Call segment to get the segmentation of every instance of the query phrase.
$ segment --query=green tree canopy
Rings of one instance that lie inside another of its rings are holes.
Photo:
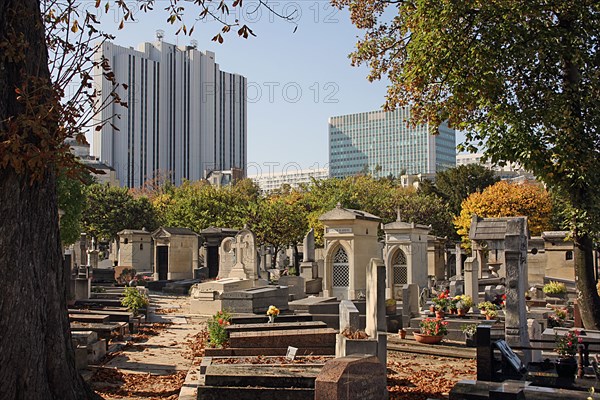
[[[422,191],[426,194],[432,193],[437,195],[447,202],[453,214],[458,215],[461,210],[461,204],[471,193],[480,192],[489,186],[499,181],[499,179],[492,170],[476,164],[470,164],[468,165],[463,165],[443,171],[438,172],[434,183],[430,185],[425,184]]]
[[[91,176],[86,171],[79,177],[71,177],[63,173],[57,176],[58,207],[64,213],[60,218],[60,234],[61,242],[65,245],[73,244],[80,238],[81,230],[81,221],[82,213],[86,204],[86,190],[85,185],[91,183]]]
[[[88,187],[86,208],[83,214],[82,223],[85,231],[95,237],[110,240],[116,238],[118,232],[124,229],[139,229],[146,228],[149,232],[159,227],[155,212],[151,203],[147,197],[134,198],[129,192],[127,188],[113,187],[107,185],[93,184]]]

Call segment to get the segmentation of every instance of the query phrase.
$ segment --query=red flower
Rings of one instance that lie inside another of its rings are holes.
[[[220,318],[218,320],[219,325],[223,325],[223,320],[224,319]]]

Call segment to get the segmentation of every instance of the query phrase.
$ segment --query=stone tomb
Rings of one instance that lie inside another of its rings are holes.
[[[224,279],[216,280],[193,285],[190,292],[190,309],[191,313],[211,315],[223,309],[222,298],[224,293],[247,289],[252,287],[253,282],[247,279],[233,278],[226,278]]]
[[[238,313],[265,313],[271,304],[283,311],[288,310],[288,304],[289,290],[287,286],[267,286],[236,291],[224,292],[221,296],[222,304],[222,308]]]
[[[387,384],[386,367],[378,361],[377,357],[371,356],[366,357],[357,355],[355,356],[341,357],[327,362],[318,375],[315,381],[315,400],[383,400],[388,399]]]
[[[293,300],[297,300],[302,299],[307,297],[305,291],[305,279],[300,276],[287,275],[279,278],[278,283],[282,286],[287,286],[289,289],[289,293],[293,296]]]
[[[363,211],[342,208],[339,202],[336,208],[318,217],[325,227],[324,241],[325,245],[325,250],[323,284],[323,295],[327,297],[331,296],[343,300],[355,300],[364,296],[367,289],[366,267],[372,257],[381,257],[381,248],[377,238],[377,231],[381,218]]]

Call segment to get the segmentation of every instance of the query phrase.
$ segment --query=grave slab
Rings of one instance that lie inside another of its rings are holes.
[[[386,367],[380,363],[377,357],[373,356],[368,357],[354,356],[333,359],[327,362],[317,377],[315,383],[315,400],[329,400],[333,399],[342,400],[384,400],[388,398],[387,385]]]

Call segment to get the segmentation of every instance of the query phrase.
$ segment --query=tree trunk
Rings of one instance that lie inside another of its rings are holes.
[[[25,169],[17,171],[9,164],[0,169],[0,398],[8,400],[66,399],[71,400],[98,398],[87,386],[76,370],[67,312],[66,300],[67,274],[63,267],[59,234],[55,172],[53,165],[45,164],[40,178],[32,181],[30,173]],[[28,112],[17,99],[15,89],[23,87],[24,83],[40,78],[49,83],[48,58],[38,0],[1,0],[0,5],[0,45],[9,45],[0,51],[0,143],[8,141],[7,120]],[[22,58],[8,56],[10,46],[26,45]],[[36,143],[35,135],[23,130],[18,130],[28,143]],[[50,129],[48,135],[56,134],[56,129]],[[2,157],[12,156],[7,152]]]
[[[574,233],[574,264],[577,287],[577,296],[578,304],[583,324],[586,329],[596,330],[600,330],[600,298],[596,288],[597,280],[594,272],[593,243],[591,237],[587,234],[580,234]]]

